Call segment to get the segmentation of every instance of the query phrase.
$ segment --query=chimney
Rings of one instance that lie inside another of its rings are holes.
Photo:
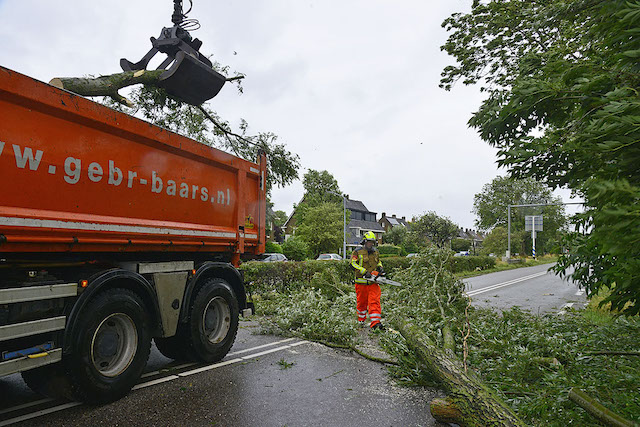
[[[385,218],[386,217],[386,213],[384,212],[382,212],[382,218]]]
[[[404,216],[402,216],[402,220],[406,221],[406,217]]]
[[[396,215],[394,214],[393,213],[392,218],[396,219]]]

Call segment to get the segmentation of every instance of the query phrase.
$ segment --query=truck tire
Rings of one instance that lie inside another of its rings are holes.
[[[184,333],[179,326],[175,336],[164,338],[157,337],[153,339],[157,348],[164,357],[175,360],[180,361],[188,359],[185,349]]]
[[[73,352],[65,359],[65,366],[73,381],[75,398],[90,403],[104,403],[113,401],[125,396],[138,380],[146,364],[149,355],[151,342],[149,321],[144,304],[140,297],[129,289],[113,288],[100,293],[88,303],[77,321],[78,328],[72,343]]]
[[[232,289],[225,280],[218,278],[211,278],[206,281],[197,293],[190,310],[187,332],[185,336],[190,357],[200,362],[215,362],[220,360],[226,355],[233,344],[237,333],[239,317],[238,301]]]

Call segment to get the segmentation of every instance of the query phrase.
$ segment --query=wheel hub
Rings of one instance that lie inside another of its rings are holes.
[[[119,338],[116,332],[112,330],[108,330],[100,333],[96,340],[96,352],[98,357],[107,358],[111,357],[115,355],[118,349],[118,342]]]
[[[203,325],[204,333],[211,344],[216,344],[224,340],[231,326],[231,313],[230,308],[227,302],[224,298],[217,296],[210,300],[204,312],[203,319]]]
[[[95,330],[91,343],[91,361],[95,369],[101,374],[108,377],[114,377],[119,375],[126,370],[136,355],[138,342],[138,337],[136,325],[128,315],[123,313],[113,313],[105,318]]]

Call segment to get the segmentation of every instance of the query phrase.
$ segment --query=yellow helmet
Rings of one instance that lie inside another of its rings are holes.
[[[367,241],[371,241],[376,242],[376,238],[374,233],[371,231],[369,231],[364,234],[364,235],[361,243],[363,244]]]

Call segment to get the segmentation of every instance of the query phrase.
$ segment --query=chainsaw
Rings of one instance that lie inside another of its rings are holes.
[[[364,279],[371,283],[383,284],[395,286],[402,287],[402,284],[398,282],[388,279],[387,278],[382,276],[378,271],[373,271],[370,278],[368,278],[364,277]]]

